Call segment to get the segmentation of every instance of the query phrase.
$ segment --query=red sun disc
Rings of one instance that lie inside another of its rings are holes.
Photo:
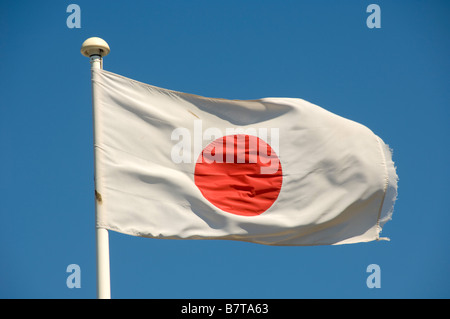
[[[214,205],[222,210],[233,214],[245,216],[256,216],[261,214],[271,207],[277,198],[282,187],[282,170],[280,161],[276,153],[268,144],[258,137],[250,135],[239,134],[226,136],[216,139],[204,148],[197,161],[195,168],[195,183],[205,198]]]

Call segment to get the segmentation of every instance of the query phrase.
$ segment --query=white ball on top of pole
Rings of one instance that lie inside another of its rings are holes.
[[[102,68],[102,63],[101,65],[102,58],[110,53],[110,48],[107,42],[100,38],[96,37],[91,37],[84,41],[81,47],[81,51],[82,55],[90,58],[93,68]],[[97,66],[95,62],[100,62]]]

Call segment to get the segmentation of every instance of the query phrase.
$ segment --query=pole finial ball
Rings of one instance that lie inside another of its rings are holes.
[[[91,37],[84,41],[81,47],[81,54],[87,57],[89,57],[93,55],[98,55],[102,57],[107,56],[110,52],[110,48],[106,41],[100,38],[96,37]]]

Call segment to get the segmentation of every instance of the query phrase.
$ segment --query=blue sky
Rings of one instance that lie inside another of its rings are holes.
[[[192,241],[147,239],[110,232],[112,298],[450,298],[450,278],[449,139],[450,63],[450,6],[448,1],[262,1],[98,1],[1,1],[0,10],[0,298],[96,298],[92,113],[89,59],[80,54],[80,46],[87,37],[100,36],[110,44],[111,54],[104,59],[104,69],[153,85],[206,96],[235,99],[253,99],[265,97],[298,97],[319,105],[332,112],[366,125],[392,147],[399,177],[399,195],[392,220],[385,225],[382,235],[390,237],[392,241],[336,246],[300,247],[273,247],[234,241]],[[366,8],[373,2],[381,7],[381,29],[368,29]],[[68,29],[66,8],[73,2],[81,7],[81,28]],[[81,270],[81,288],[68,289],[66,267],[77,263]],[[381,288],[368,289],[366,267],[377,263],[381,270]]]

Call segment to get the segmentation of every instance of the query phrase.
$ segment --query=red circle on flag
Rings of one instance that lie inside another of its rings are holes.
[[[204,148],[197,161],[195,168],[195,183],[205,198],[214,205],[222,210],[233,214],[245,216],[256,216],[261,214],[271,207],[277,198],[282,187],[282,168],[279,158],[271,146],[261,139],[251,135],[238,134],[225,136],[217,139]]]

